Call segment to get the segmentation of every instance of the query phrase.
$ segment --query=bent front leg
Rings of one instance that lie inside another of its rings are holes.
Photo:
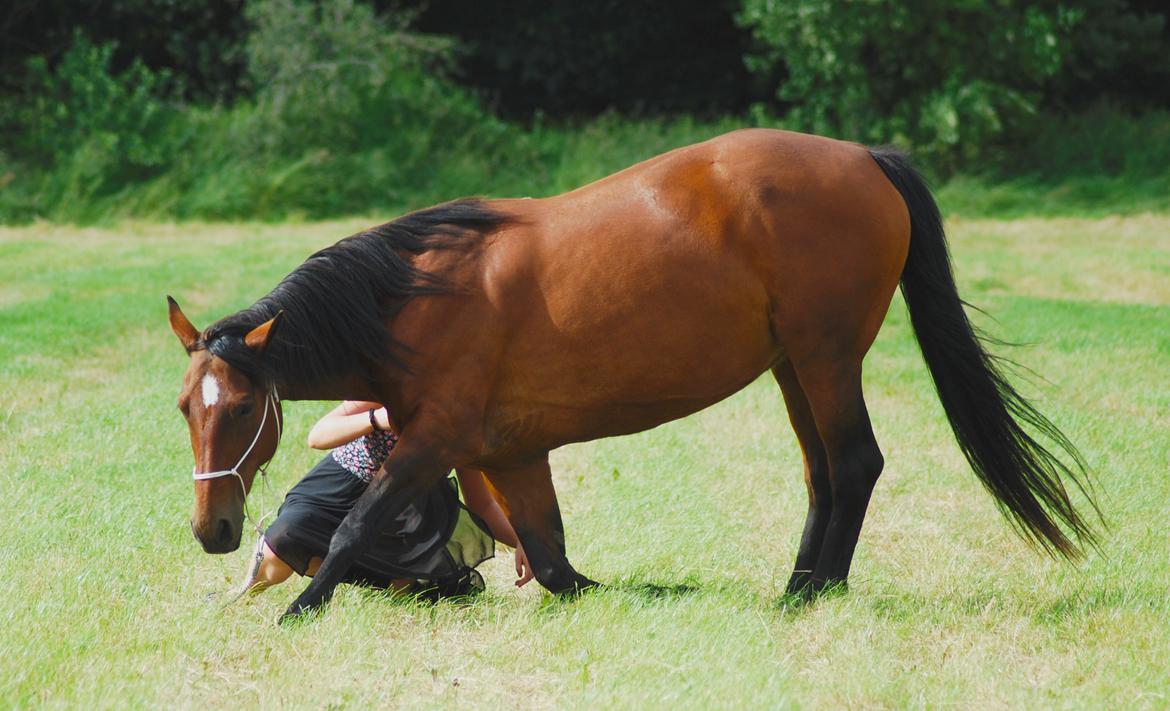
[[[282,622],[308,611],[314,610],[328,601],[353,564],[368,548],[376,538],[376,534],[402,513],[408,504],[416,500],[439,482],[452,469],[427,438],[405,432],[370,485],[344,519],[331,540],[328,553],[310,583],[281,618]]]
[[[599,584],[577,572],[567,559],[563,526],[547,457],[528,466],[511,469],[484,471],[490,483],[499,495],[500,502],[523,547],[534,575],[541,585],[554,594],[572,594]]]

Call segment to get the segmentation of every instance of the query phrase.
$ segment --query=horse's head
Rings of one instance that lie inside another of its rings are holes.
[[[168,296],[170,325],[191,358],[177,403],[187,421],[195,462],[195,507],[191,517],[192,531],[207,553],[227,553],[239,548],[245,512],[245,499],[260,466],[276,453],[282,416],[279,401],[272,387],[260,373],[248,373],[213,353],[173,299]],[[262,358],[280,319],[279,314],[237,339],[242,342],[225,344],[235,349],[248,348],[253,361]]]

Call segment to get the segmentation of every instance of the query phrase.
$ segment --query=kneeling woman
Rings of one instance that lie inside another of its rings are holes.
[[[533,578],[516,535],[489,490],[481,472],[459,469],[456,474],[467,505],[461,505],[454,479],[446,479],[403,511],[347,572],[347,582],[441,596],[466,594],[483,588],[483,580],[474,568],[494,554],[493,538],[514,548],[518,587]],[[262,562],[252,590],[256,592],[285,581],[293,572],[313,576],[327,552],[332,536],[396,444],[397,438],[391,431],[387,411],[376,403],[346,401],[318,421],[309,434],[308,444],[315,449],[332,449],[287,495],[273,523],[267,528]]]

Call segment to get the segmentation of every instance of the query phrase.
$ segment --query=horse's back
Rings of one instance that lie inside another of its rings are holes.
[[[486,240],[476,259],[481,327],[478,334],[495,365],[475,367],[492,378],[486,439],[515,440],[513,427],[523,427],[540,446],[637,431],[697,411],[732,394],[809,342],[808,332],[820,328],[848,335],[841,347],[865,350],[884,313],[904,260],[908,230],[903,203],[863,147],[834,140],[770,130],[746,130],[661,155],[572,192],[546,199],[492,201],[493,206],[514,218]],[[425,339],[437,311],[420,320],[416,330]]]

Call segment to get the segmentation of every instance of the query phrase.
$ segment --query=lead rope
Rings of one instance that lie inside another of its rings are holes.
[[[242,477],[238,470],[257,444],[265,426],[270,407],[273,413],[278,447],[282,437],[282,421],[277,409],[279,397],[274,384],[265,398],[265,409],[256,435],[237,463],[231,469],[202,473],[193,470],[194,480],[205,480],[229,475],[234,476],[240,484],[244,500],[244,512],[246,520],[251,524],[257,535],[252,554],[248,562],[244,579],[241,585],[230,591],[230,597],[223,602],[221,607],[226,607],[236,602],[248,592],[254,585],[263,561],[265,540],[263,524],[273,512],[266,510],[266,494],[270,487],[267,475],[267,467],[271,460],[258,467],[262,482],[260,494],[260,503],[261,517],[257,521],[251,516],[247,501],[248,493]]]
[[[263,561],[265,544],[264,524],[273,511],[267,510],[266,501],[270,487],[267,471],[269,461],[257,468],[261,476],[260,507],[261,515],[259,521],[253,521],[247,506],[247,495],[245,491],[245,516],[253,526],[256,534],[256,541],[242,582],[223,603],[221,607],[226,607],[235,603],[250,591],[255,583]],[[277,395],[274,385],[268,397],[273,403],[274,422],[277,435],[277,445],[281,441],[282,433],[281,421],[276,412]],[[266,400],[266,413],[268,406],[268,400]]]

